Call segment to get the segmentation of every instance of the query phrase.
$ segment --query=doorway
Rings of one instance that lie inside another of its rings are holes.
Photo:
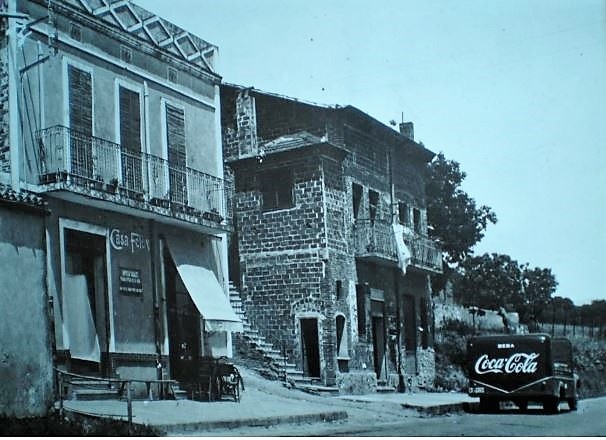
[[[386,355],[385,345],[386,341],[385,333],[384,310],[384,301],[371,300],[371,316],[372,330],[373,352],[374,369],[378,379],[382,379],[385,378],[387,372],[385,367],[386,359],[385,355]]]
[[[303,371],[305,376],[319,378],[320,374],[319,338],[318,329],[318,320],[315,318],[303,318],[300,320],[301,334],[302,360],[303,360]]]
[[[106,237],[71,229],[65,229],[65,268],[64,291],[64,307],[67,318],[67,325],[70,344],[71,364],[74,371],[79,373],[108,375],[108,360],[110,331],[106,254]]]
[[[169,344],[169,356],[172,379],[186,381],[194,375],[195,362],[200,357],[201,337],[201,317],[179,275],[167,248],[165,248],[164,259],[167,307],[167,320]]]

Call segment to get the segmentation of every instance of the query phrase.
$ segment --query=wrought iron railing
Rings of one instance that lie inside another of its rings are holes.
[[[66,182],[79,187],[93,188],[146,202],[150,204],[179,210],[189,214],[202,214],[205,218],[217,221],[231,217],[227,205],[227,193],[222,179],[185,166],[177,166],[160,157],[129,149],[107,140],[82,133],[63,126],[54,126],[37,132],[40,162],[40,184]]]
[[[354,238],[353,243],[356,257],[365,257],[372,256],[391,261],[397,261],[397,252],[395,238],[392,225],[386,221],[363,219],[356,219],[354,226]],[[410,264],[415,267],[433,272],[442,273],[442,253],[438,246],[430,239],[413,232],[408,233],[404,231],[403,236],[404,241],[411,254],[411,259]]]

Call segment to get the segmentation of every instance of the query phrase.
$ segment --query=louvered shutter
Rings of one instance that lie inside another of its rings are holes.
[[[92,79],[90,73],[69,65],[68,68],[68,84],[70,143],[71,174],[76,177],[89,179],[93,177],[92,132]]]
[[[123,87],[119,87],[119,102],[120,140],[121,147],[122,185],[131,190],[138,192],[142,192],[143,188],[142,177],[141,133],[140,97],[138,93]]]
[[[166,109],[167,138],[169,170],[170,194],[171,201],[186,205],[188,200],[187,191],[186,157],[185,134],[185,123],[183,110],[167,104]]]

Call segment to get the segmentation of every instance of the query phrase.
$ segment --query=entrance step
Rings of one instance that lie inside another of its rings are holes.
[[[339,387],[333,387],[318,385],[304,385],[302,386],[297,386],[297,389],[300,389],[311,394],[325,396],[333,396],[339,394]]]
[[[392,386],[384,385],[378,385],[375,390],[376,390],[377,393],[394,393],[396,392],[396,388]]]

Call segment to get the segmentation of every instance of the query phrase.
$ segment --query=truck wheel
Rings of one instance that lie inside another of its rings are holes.
[[[568,406],[571,411],[576,411],[578,406],[578,400],[576,397],[572,397],[567,399]]]
[[[548,397],[543,400],[543,408],[547,413],[554,414],[558,412],[559,410],[559,398],[557,397]]]
[[[480,411],[484,413],[490,413],[497,412],[500,408],[498,399],[491,398],[487,397],[480,397]]]

